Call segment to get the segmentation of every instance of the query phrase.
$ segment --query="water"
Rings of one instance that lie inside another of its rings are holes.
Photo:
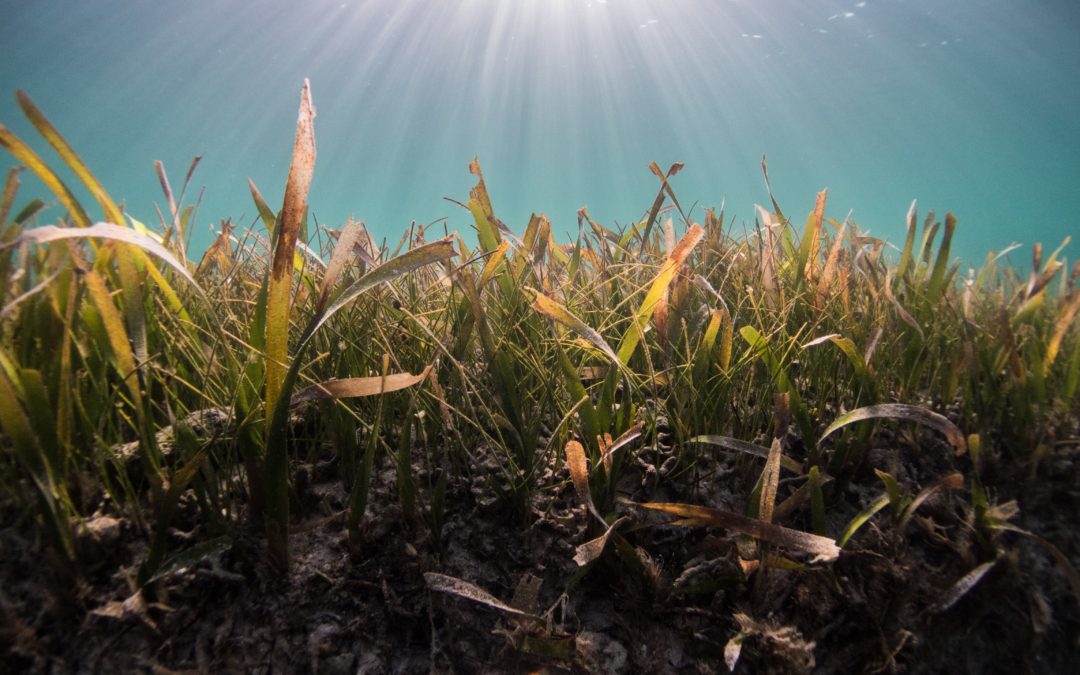
[[[310,199],[317,221],[335,227],[352,213],[393,242],[412,219],[425,224],[446,217],[448,228],[466,232],[472,219],[443,196],[464,200],[473,181],[466,169],[473,154],[480,156],[497,214],[520,232],[532,211],[546,211],[558,232],[572,233],[582,205],[601,223],[631,222],[648,209],[658,185],[647,163],[686,162],[673,184],[684,205],[725,206],[740,224],[752,219],[754,203],[769,203],[758,164],[765,153],[779,204],[800,222],[821,187],[830,187],[830,216],[851,216],[864,230],[900,243],[908,203],[955,213],[961,221],[954,250],[970,262],[1014,242],[1055,244],[1080,231],[1080,6],[1072,0],[404,0],[268,1],[0,0],[0,119],[26,140],[34,136],[13,102],[16,87],[28,91],[130,214],[150,224],[157,221],[152,205],[163,202],[151,162],[162,159],[177,187],[193,155],[204,155],[193,184],[204,189],[194,248],[208,244],[212,225],[227,216],[248,225],[255,217],[245,180],[252,178],[272,204],[280,204],[302,79],[312,81],[319,156]],[[44,192],[27,176],[23,197]]]

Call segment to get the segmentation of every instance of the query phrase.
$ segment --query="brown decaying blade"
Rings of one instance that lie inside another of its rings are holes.
[[[833,539],[775,525],[730,512],[689,504],[651,502],[642,504],[642,507],[672,514],[692,522],[688,524],[725,528],[774,544],[806,552],[815,556],[814,562],[821,561],[827,562],[838,559],[841,550]]]

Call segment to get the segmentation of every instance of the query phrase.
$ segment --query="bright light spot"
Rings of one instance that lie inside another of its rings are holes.
[[[866,6],[866,2],[864,1],[856,3],[855,7],[858,8],[863,8]]]
[[[844,18],[851,18],[855,16],[856,15],[852,12],[846,12],[843,14]]]

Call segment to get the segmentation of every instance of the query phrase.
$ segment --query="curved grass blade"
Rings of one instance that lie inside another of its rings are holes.
[[[894,306],[902,320],[916,331],[921,340],[925,340],[925,336],[921,327],[912,316],[900,303],[893,293],[891,286],[892,273],[886,272],[883,292],[886,297]]]
[[[424,575],[425,583],[430,590],[455,595],[487,606],[507,614],[531,620],[546,626],[546,621],[537,615],[515,608],[501,601],[483,589],[473,584],[457,578],[433,572],[426,572]]]
[[[35,128],[57,153],[63,161],[86,187],[101,207],[107,220],[117,225],[123,225],[125,221],[121,211],[90,171],[84,162],[38,108],[26,93],[20,90],[15,93],[19,104],[27,118]]]
[[[51,225],[41,226],[23,231],[18,238],[17,243],[27,242],[35,244],[43,244],[61,240],[80,239],[103,239],[116,241],[135,246],[159,258],[183,276],[200,294],[204,294],[201,288],[184,264],[175,258],[168,250],[152,237],[140,233],[134,229],[111,223],[100,222],[88,227],[60,227]]]
[[[899,520],[898,527],[899,531],[903,532],[917,509],[928,499],[939,492],[947,490],[958,490],[962,488],[964,484],[963,476],[958,472],[953,472],[927,487],[919,493],[905,509]]]
[[[537,291],[536,296],[532,305],[534,309],[577,333],[599,350],[618,368],[623,364],[615,352],[599,333],[573,314],[564,306],[553,299]]]
[[[874,391],[874,384],[869,369],[863,356],[850,338],[843,337],[839,334],[831,334],[809,341],[802,346],[803,349],[820,344],[826,341],[832,342],[845,356],[851,364],[859,381],[866,390],[871,393]]]
[[[651,502],[639,505],[646,508],[676,515],[704,526],[726,528],[777,545],[806,552],[815,556],[814,562],[836,560],[839,556],[840,548],[834,540],[824,537],[768,523],[730,512],[688,504]]]
[[[615,521],[611,526],[606,528],[603,534],[578,546],[575,550],[574,561],[579,567],[583,567],[600,557],[605,549],[608,542],[619,527],[630,520],[628,516],[623,516]]]
[[[989,571],[997,564],[999,557],[981,564],[977,566],[958,580],[932,608],[932,612],[939,613],[944,612],[950,609],[984,578]]]
[[[370,271],[340,293],[331,304],[305,332],[308,335],[312,334],[341,309],[366,291],[378,285],[430,264],[453,257],[455,253],[451,236],[410,250]]]
[[[430,374],[431,366],[427,366],[418,376],[408,373],[396,373],[385,376],[374,376],[329,380],[306,387],[291,397],[291,406],[296,406],[309,401],[334,398],[338,399],[373,396],[409,388],[423,381]]]
[[[821,435],[819,443],[836,431],[851,424],[865,420],[882,418],[916,422],[932,428],[942,433],[954,447],[958,456],[964,454],[968,448],[964,435],[951,421],[939,414],[922,407],[905,404],[890,403],[873,405],[853,410],[837,418]]]
[[[878,512],[887,506],[892,502],[889,493],[885,493],[880,496],[865,509],[852,519],[842,535],[837,541],[838,547],[843,548],[856,532]]]
[[[1012,531],[1030,538],[1040,545],[1057,562],[1070,585],[1077,602],[1080,603],[1080,574],[1069,559],[1055,544],[1041,536],[1007,522],[1000,522],[994,525],[995,529]]]
[[[695,444],[711,445],[765,459],[769,458],[770,448],[764,447],[735,438],[716,435],[700,435],[689,439],[688,443]],[[802,464],[790,457],[780,454],[780,466],[797,475],[803,475]]]
[[[363,221],[356,221],[350,218],[344,226],[338,238],[329,263],[324,273],[317,306],[320,310],[324,307],[335,284],[350,257],[354,255],[354,250],[365,231]]]
[[[305,351],[315,333],[338,311],[364,292],[382,283],[387,282],[425,265],[448,258],[455,254],[450,237],[408,251],[368,272],[341,293],[328,309],[313,318],[299,340],[291,363],[282,380],[279,397],[274,407],[267,409],[267,421],[265,470],[267,522],[271,553],[283,569],[288,567],[288,454],[287,449],[289,398],[298,377]]]
[[[71,191],[50,167],[24,142],[16,136],[4,125],[0,123],[0,146],[9,152],[22,164],[31,170],[38,178],[57,198],[78,226],[85,227],[90,225],[90,219],[86,212]]]

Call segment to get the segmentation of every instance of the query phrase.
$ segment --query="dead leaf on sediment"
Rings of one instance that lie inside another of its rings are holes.
[[[812,554],[815,562],[829,562],[839,558],[840,548],[833,539],[775,525],[730,512],[690,504],[649,502],[639,506],[679,516],[683,519],[671,524],[716,527],[732,530],[739,533],[751,536],[766,542]]]

